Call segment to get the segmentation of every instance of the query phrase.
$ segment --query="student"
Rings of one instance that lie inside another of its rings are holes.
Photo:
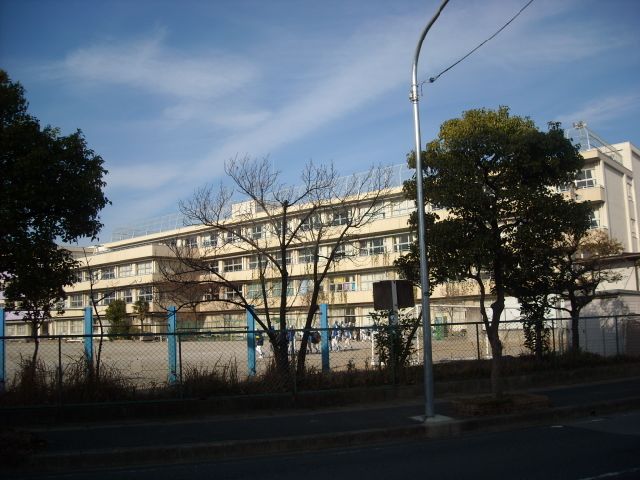
[[[331,351],[339,351],[340,349],[340,345],[339,345],[341,337],[341,331],[340,326],[336,320],[332,329],[331,334],[331,348],[330,346]]]
[[[259,357],[260,358],[264,358],[264,353],[262,348],[264,344],[264,337],[262,333],[258,331],[255,335],[255,345],[256,353]]]

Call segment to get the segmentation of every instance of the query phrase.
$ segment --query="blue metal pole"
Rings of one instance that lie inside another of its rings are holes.
[[[248,373],[249,376],[256,376],[256,354],[255,323],[255,319],[254,312],[252,307],[247,309],[246,321],[247,319],[247,351]]]
[[[168,308],[168,330],[167,334],[168,354],[168,384],[176,384],[178,377],[177,373],[178,369],[177,360],[177,346],[176,325],[177,309],[174,305]]]
[[[329,352],[329,339],[330,333],[328,321],[328,304],[320,304],[320,326],[322,334],[321,339],[322,371],[330,371]]]
[[[5,346],[5,338],[0,338],[0,394],[4,392],[6,387],[5,380],[6,369]],[[0,307],[0,337],[3,337],[4,337],[5,333],[5,312],[4,308]]]
[[[84,336],[83,340],[85,357],[86,359],[88,368],[92,370],[93,364],[93,322],[92,307],[85,307],[84,311],[84,315],[83,328]]]

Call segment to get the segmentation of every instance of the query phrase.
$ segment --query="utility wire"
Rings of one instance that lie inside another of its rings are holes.
[[[451,65],[435,76],[429,78],[428,82],[433,83],[441,76],[448,71],[463,61],[471,55],[489,41],[496,37],[500,33],[522,13],[534,0],[529,0],[513,17],[491,36],[478,45],[473,49],[457,61]],[[422,82],[423,84],[426,82]]]

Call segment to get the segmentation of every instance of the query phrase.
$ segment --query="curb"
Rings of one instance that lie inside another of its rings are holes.
[[[448,420],[430,424],[418,424],[414,426],[350,431],[346,432],[252,440],[228,441],[176,445],[172,446],[95,450],[57,454],[37,454],[30,457],[28,464],[12,469],[12,473],[68,471],[71,464],[75,470],[106,467],[139,466],[153,464],[169,464],[303,452],[335,448],[348,448],[416,439],[439,439],[456,437],[473,431],[496,432],[519,427],[540,425],[577,418],[638,409],[640,404],[640,396],[613,401],[576,406],[552,408],[519,414]]]

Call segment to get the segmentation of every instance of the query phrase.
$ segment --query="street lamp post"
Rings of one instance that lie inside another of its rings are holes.
[[[418,227],[418,236],[420,259],[421,301],[423,325],[423,353],[425,400],[425,421],[435,416],[434,407],[433,380],[432,353],[429,298],[429,283],[427,262],[425,224],[424,216],[425,210],[424,206],[420,127],[418,102],[419,102],[417,68],[421,46],[428,32],[437,19],[449,0],[443,0],[436,13],[421,34],[414,56],[412,71],[412,84],[410,97],[413,107],[415,141],[417,201]]]

